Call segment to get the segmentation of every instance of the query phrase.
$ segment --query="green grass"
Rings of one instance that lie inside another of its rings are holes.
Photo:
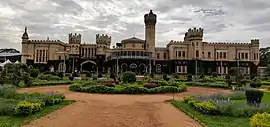
[[[171,103],[177,108],[179,109],[191,117],[199,122],[203,125],[207,127],[249,127],[249,118],[240,118],[224,116],[216,116],[206,115],[199,112],[194,109],[187,104],[182,101],[172,101]]]
[[[53,106],[45,107],[44,109],[37,113],[29,116],[27,117],[23,117],[7,116],[0,116],[0,127],[19,127],[30,122],[31,121],[37,119],[50,113],[54,111],[70,104],[74,103],[76,101],[67,100],[63,100],[65,101],[60,104],[54,105]]]

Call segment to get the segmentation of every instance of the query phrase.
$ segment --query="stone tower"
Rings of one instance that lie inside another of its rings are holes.
[[[27,27],[25,27],[25,30],[21,38],[22,38],[22,42],[28,42],[29,38],[27,31]]]
[[[147,51],[152,52],[152,57],[154,57],[155,53],[155,27],[156,23],[157,15],[152,12],[152,11],[151,9],[149,13],[144,15],[145,31],[145,37],[147,49]]]

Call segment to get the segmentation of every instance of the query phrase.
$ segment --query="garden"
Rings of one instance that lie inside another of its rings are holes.
[[[73,103],[73,101],[65,100],[65,96],[61,94],[53,92],[28,92],[30,93],[22,92],[18,92],[16,88],[12,86],[3,86],[0,90],[0,126],[3,127],[7,127],[11,126],[14,127],[18,127],[34,119],[44,116],[49,113],[66,105]]]
[[[171,101],[173,105],[202,124],[208,127],[230,127],[228,126],[235,127],[249,127],[247,126],[256,127],[266,127],[270,126],[270,115],[267,113],[270,113],[270,93],[262,91],[256,88],[249,88],[245,90],[238,90],[231,93],[225,94],[200,95],[192,96],[185,96],[183,101],[175,101],[177,100]]]
[[[136,76],[136,74],[132,72],[124,72],[118,80],[116,78],[114,74],[113,73],[111,74],[107,77],[100,80],[87,80],[79,82],[77,82],[69,86],[69,90],[79,92],[96,93],[117,94],[148,94],[167,93],[176,93],[186,91],[186,86],[183,82],[178,82],[165,76],[162,78],[154,78],[153,76],[149,75],[145,76],[143,80],[141,80],[137,81]]]

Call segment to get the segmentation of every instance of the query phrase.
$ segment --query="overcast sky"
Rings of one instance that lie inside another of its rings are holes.
[[[248,42],[253,38],[259,38],[261,43],[261,47],[270,46],[270,1],[268,0],[132,0],[132,2],[129,0],[0,0],[0,48],[15,48],[21,51],[21,37],[24,31],[24,27],[27,26],[30,39],[46,39],[48,35],[52,39],[60,40],[67,42],[68,34],[76,32],[82,34],[82,41],[86,43],[95,43],[95,34],[109,34],[112,38],[113,44],[130,37],[135,36],[144,40],[144,26],[143,17],[145,13],[149,13],[150,8],[157,15],[156,36],[156,46],[165,46],[171,40],[182,41],[185,32],[192,27],[202,27],[204,30],[204,40],[214,42]]]

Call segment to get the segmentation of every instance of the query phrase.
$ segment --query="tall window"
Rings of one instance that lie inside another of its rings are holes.
[[[226,52],[224,52],[223,55],[224,59],[226,59]]]
[[[178,57],[181,57],[181,51],[178,51]]]
[[[219,57],[219,53],[217,51],[216,56],[217,60]]]
[[[222,56],[222,52],[220,52],[220,56],[221,60],[223,57]]]
[[[199,51],[197,49],[196,53],[196,57],[199,57]]]
[[[166,53],[164,53],[164,59],[166,59]]]
[[[39,50],[36,51],[36,57],[35,55],[36,59],[36,62],[38,62],[39,58]],[[254,55],[255,57],[255,54]]]
[[[241,53],[241,59],[244,59],[244,53]]]
[[[248,59],[248,53],[245,53],[245,59]]]
[[[159,59],[160,55],[159,57],[159,53],[157,53],[157,59]]]
[[[182,55],[185,59],[186,55],[185,57],[185,51],[182,51]]]
[[[42,58],[42,50],[39,50],[39,62],[41,62]]]
[[[175,53],[176,57],[177,59],[177,51],[175,52],[176,54]]]
[[[208,58],[211,58],[211,52],[208,52]]]

